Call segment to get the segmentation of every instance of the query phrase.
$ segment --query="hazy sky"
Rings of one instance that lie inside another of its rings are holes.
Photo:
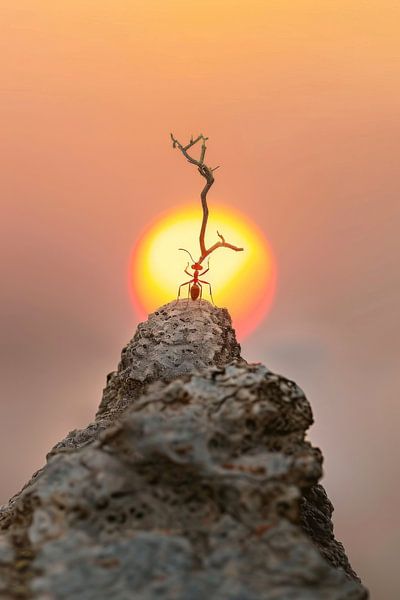
[[[397,599],[398,510],[400,491],[398,480],[399,382],[399,190],[398,163],[400,151],[400,3],[387,0],[261,1],[249,0],[58,0],[0,0],[0,144],[2,176],[0,236],[1,254],[1,501],[5,502],[43,463],[46,451],[70,429],[84,426],[94,416],[108,372],[117,367],[121,348],[133,335],[136,323],[126,283],[129,254],[142,228],[160,212],[196,199],[200,177],[170,148],[169,131],[181,138],[200,131],[210,136],[210,164],[222,164],[209,200],[218,200],[247,212],[267,234],[278,262],[278,289],[272,312],[255,334],[243,342],[243,354],[297,381],[311,401],[316,421],[308,436],[326,455],[324,484],[335,505],[335,533],[344,543],[352,564],[376,598]]]

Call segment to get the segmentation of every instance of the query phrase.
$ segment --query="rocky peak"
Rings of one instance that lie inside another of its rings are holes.
[[[208,597],[223,600],[293,599],[364,599],[368,596],[351,567],[341,544],[334,538],[331,518],[333,507],[319,481],[322,474],[322,453],[305,438],[312,421],[312,410],[302,390],[292,381],[274,373],[261,364],[249,364],[241,357],[228,312],[208,304],[182,301],[163,306],[138,327],[135,336],[123,350],[117,371],[110,374],[95,421],[83,430],[74,430],[49,453],[47,464],[0,513],[0,598],[77,599],[97,600],[116,598],[203,600]]]

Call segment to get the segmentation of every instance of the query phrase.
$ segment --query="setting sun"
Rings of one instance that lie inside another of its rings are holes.
[[[274,295],[276,274],[275,262],[270,246],[262,232],[247,217],[235,210],[213,203],[209,218],[206,238],[209,246],[218,241],[217,230],[223,234],[227,241],[244,248],[244,252],[236,252],[226,248],[219,248],[210,255],[210,271],[203,277],[211,284],[214,301],[217,306],[228,308],[238,335],[242,338],[253,330],[268,312]],[[178,248],[186,248],[196,261],[199,256],[199,230],[201,222],[201,208],[195,204],[178,208],[160,216],[144,231],[132,253],[129,270],[129,282],[134,305],[141,318],[161,305],[176,299],[179,285],[191,279],[184,271],[187,263],[192,264],[189,255]],[[203,285],[203,299],[210,300],[208,285]],[[183,286],[180,298],[187,298],[189,286]],[[207,269],[207,258],[202,265]]]

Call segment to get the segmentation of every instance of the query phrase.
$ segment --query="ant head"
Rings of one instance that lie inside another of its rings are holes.
[[[203,269],[202,265],[197,262],[190,267],[194,270],[201,270]]]

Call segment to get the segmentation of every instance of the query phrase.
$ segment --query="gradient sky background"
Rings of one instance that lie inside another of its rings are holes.
[[[243,354],[297,381],[312,403],[316,422],[308,436],[326,455],[324,484],[335,506],[335,533],[344,543],[352,563],[376,599],[397,599],[400,485],[398,479],[399,385],[399,262],[400,4],[387,0],[262,1],[248,0],[58,0],[0,0],[1,244],[1,419],[0,424],[1,502],[6,502],[44,461],[46,451],[72,428],[85,426],[95,413],[108,372],[117,367],[122,346],[130,339],[137,325],[127,287],[128,256],[140,232],[158,213],[196,199],[201,185],[198,173],[170,148],[169,131],[182,138],[201,131],[210,136],[209,163],[222,164],[208,202],[214,199],[246,211],[267,234],[278,263],[278,289],[272,312],[252,337],[243,341]]]

